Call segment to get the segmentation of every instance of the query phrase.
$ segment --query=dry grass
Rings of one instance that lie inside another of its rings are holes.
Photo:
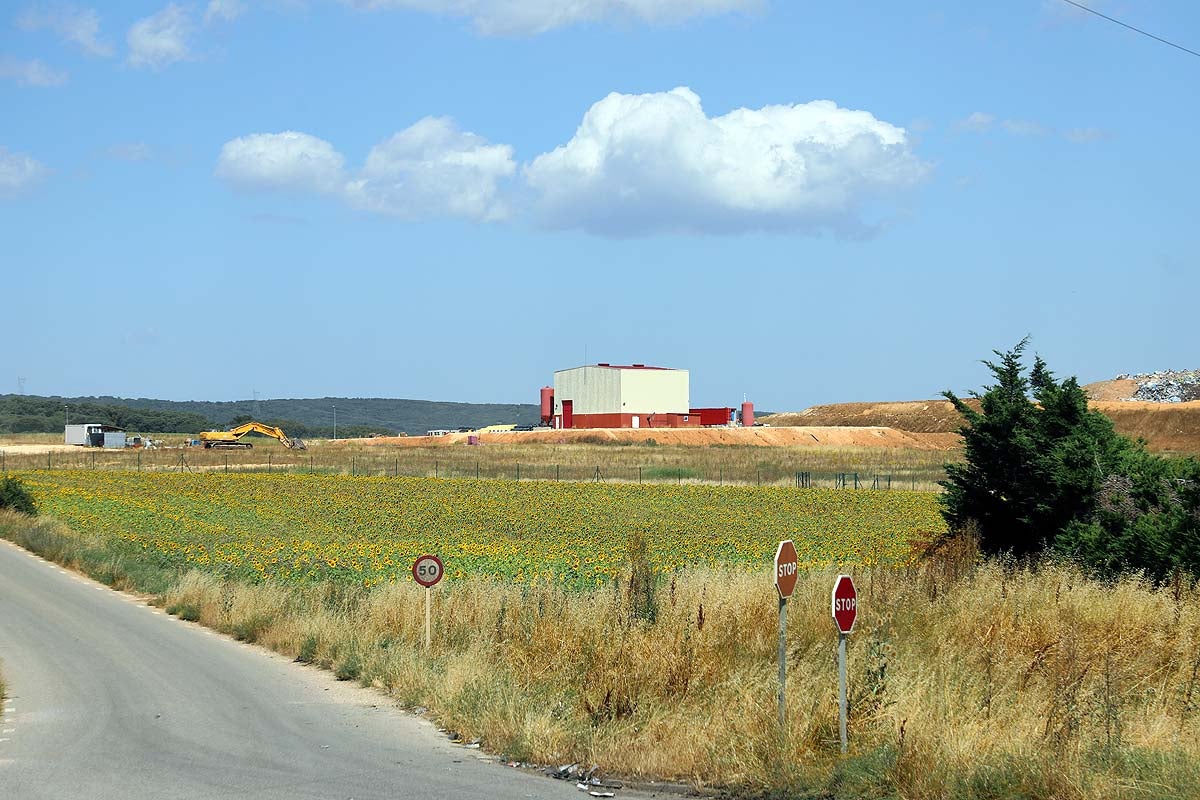
[[[802,574],[789,610],[788,725],[781,735],[775,720],[776,604],[766,571],[704,570],[661,576],[653,624],[632,607],[627,580],[584,594],[471,579],[434,590],[434,647],[427,655],[422,646],[424,592],[411,583],[388,584],[369,590],[334,584],[299,586],[227,583],[199,572],[174,580],[161,597],[169,611],[387,691],[405,706],[427,708],[444,726],[510,758],[547,763],[588,762],[625,775],[683,779],[700,786],[731,786],[738,792],[820,797],[975,798],[1194,798],[1200,781],[1200,588],[1184,580],[1158,589],[1132,578],[1111,586],[1089,580],[1068,566],[1045,565],[1034,569],[977,561],[972,547],[945,548],[911,569],[866,569],[857,574],[861,608],[858,628],[850,638],[851,756],[842,759],[837,750],[835,635],[827,612],[833,573]],[[104,562],[86,542],[72,552],[73,534],[41,520],[31,542],[69,562]],[[122,564],[96,563],[111,578]],[[20,540],[10,519],[0,533]]]
[[[291,451],[269,438],[253,437],[254,448],[247,451],[218,451],[191,448],[133,451],[119,451],[79,448],[70,452],[5,454],[2,467],[9,470],[70,469],[115,469],[153,471],[272,471],[444,477],[475,477],[497,479],[795,485],[797,473],[809,472],[813,485],[832,486],[842,473],[851,486],[856,472],[863,487],[874,486],[874,476],[880,476],[880,486],[934,491],[944,475],[944,463],[961,460],[961,453],[890,448],[838,447],[673,446],[637,444],[491,444],[484,446],[370,446],[354,441],[314,442],[308,451]],[[0,437],[0,444],[37,444],[23,437]],[[177,444],[178,434],[167,442]]]
[[[200,622],[244,637],[333,670],[341,677],[383,687],[405,705],[429,707],[443,725],[512,758],[548,763],[585,761],[628,775],[685,779],[693,783],[768,790],[861,783],[883,786],[905,798],[983,797],[1107,798],[1126,796],[1185,797],[1200,778],[1200,594],[1191,584],[1155,590],[1133,579],[1110,587],[1087,580],[1066,566],[1019,570],[993,564],[976,568],[943,558],[908,571],[874,570],[858,575],[863,615],[850,643],[853,759],[841,762],[836,753],[835,638],[827,612],[832,573],[803,576],[789,612],[788,727],[781,739],[774,715],[776,616],[772,590],[762,573],[699,571],[663,578],[654,625],[638,621],[621,586],[583,594],[470,581],[436,591],[434,650],[426,657],[421,645],[424,594],[412,584],[392,584],[368,593],[331,587],[226,586],[206,576],[191,574],[165,600],[198,609]]]

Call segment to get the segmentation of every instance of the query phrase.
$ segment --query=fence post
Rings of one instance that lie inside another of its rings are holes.
[[[269,475],[272,471],[272,457],[270,453],[268,453],[268,473]]]
[[[642,482],[642,468],[639,464],[638,468],[638,483],[641,484]]]
[[[476,480],[480,479],[480,464],[478,460],[477,459],[476,470]]]
[[[51,464],[51,454],[48,450],[47,455],[47,469],[48,471],[52,469]]]
[[[516,481],[520,482],[520,466],[519,461],[516,465]]]
[[[225,455],[225,473],[228,474],[229,470],[229,455],[227,452]]]
[[[556,482],[560,480],[560,473],[561,465],[557,464],[556,465],[556,479],[555,477]]]
[[[139,450],[137,454],[137,471],[140,472],[141,470],[141,451]]]
[[[723,486],[723,464],[719,469],[719,485]]]
[[[437,460],[435,460],[435,479],[439,477],[439,465]]]

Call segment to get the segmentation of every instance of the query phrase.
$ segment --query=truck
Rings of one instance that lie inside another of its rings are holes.
[[[277,439],[287,448],[305,450],[306,446],[302,440],[288,438],[282,429],[254,421],[250,421],[226,431],[203,431],[199,433],[199,440],[203,447],[213,449],[249,449],[253,445],[248,441],[243,441],[243,437],[252,432],[257,433]]]

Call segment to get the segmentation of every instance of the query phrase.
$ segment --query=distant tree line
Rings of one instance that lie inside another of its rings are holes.
[[[195,433],[212,427],[211,421],[198,413],[151,409],[140,409],[117,405],[87,402],[73,402],[69,399],[18,395],[0,395],[0,433],[62,433],[65,422],[109,424],[130,431],[162,433]]]

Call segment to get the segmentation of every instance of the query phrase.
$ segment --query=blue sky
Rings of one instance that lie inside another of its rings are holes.
[[[0,7],[0,299],[9,345],[0,356],[0,391],[66,395],[91,394],[222,400],[251,397],[379,396],[486,402],[533,402],[555,369],[596,361],[653,363],[690,369],[694,405],[731,405],[746,395],[764,409],[797,409],[820,402],[921,398],[979,387],[988,377],[978,360],[1027,336],[1055,370],[1090,382],[1123,372],[1196,367],[1200,60],[1054,1],[888,3],[755,0],[578,0],[402,0],[64,4],[17,2]],[[1096,0],[1095,8],[1200,50],[1200,4],[1170,0]]]

